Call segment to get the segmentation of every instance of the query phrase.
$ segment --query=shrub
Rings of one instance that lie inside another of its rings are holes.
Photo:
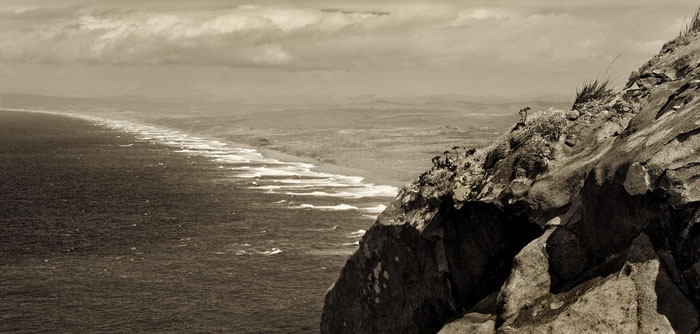
[[[533,179],[538,174],[546,170],[548,161],[553,158],[553,150],[551,142],[540,136],[531,136],[522,146],[518,151],[518,154],[514,166],[515,177],[527,177]]]
[[[442,168],[434,168],[426,172],[421,175],[419,181],[421,185],[427,185],[440,188],[444,186],[450,182],[454,175],[452,171]]]
[[[509,141],[508,136],[502,136],[493,144],[488,147],[485,154],[484,161],[484,168],[488,169],[493,167],[497,162],[501,160],[507,156],[510,150],[510,145]]]
[[[530,118],[526,127],[531,128],[533,133],[551,142],[557,141],[567,124],[565,113],[561,110],[550,109],[534,115]]]
[[[574,109],[578,106],[587,102],[595,100],[602,100],[612,96],[613,92],[610,86],[610,79],[601,80],[597,79],[591,82],[585,82],[580,90],[577,89],[576,96],[572,109]]]

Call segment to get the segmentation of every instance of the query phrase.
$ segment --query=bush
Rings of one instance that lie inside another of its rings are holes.
[[[422,174],[419,179],[420,185],[427,185],[440,188],[449,184],[454,175],[452,171],[442,168],[434,168]]]
[[[532,135],[537,135],[551,142],[557,141],[567,124],[565,114],[563,111],[550,109],[536,114],[529,118],[525,128],[525,130],[529,129],[532,131]]]
[[[498,139],[495,143],[489,146],[486,150],[484,168],[489,169],[493,167],[499,161],[506,157],[510,151],[510,145],[509,141],[508,136],[503,136]]]
[[[525,177],[533,179],[538,174],[546,170],[549,160],[553,158],[553,150],[551,142],[540,136],[531,136],[522,146],[518,151],[518,154],[514,166],[514,177]]]

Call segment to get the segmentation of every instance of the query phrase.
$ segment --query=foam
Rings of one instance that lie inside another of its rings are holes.
[[[300,196],[332,197],[351,198],[360,199],[358,198],[377,197],[394,197],[397,192],[396,188],[391,186],[386,186],[368,185],[363,187],[355,187],[354,191],[349,190],[345,191],[328,192],[326,191],[298,192],[286,192],[287,195]]]
[[[273,255],[278,254],[284,252],[278,248],[271,248],[271,249],[259,252],[259,254],[266,255]]]
[[[342,243],[341,246],[358,246],[359,244],[359,240],[357,241],[346,243]]]
[[[379,205],[363,208],[362,210],[363,212],[377,214],[382,213],[387,207],[386,205],[382,204],[377,204]]]
[[[366,232],[366,230],[362,229],[360,229],[353,232],[348,233],[346,236],[349,238],[361,238]]]
[[[354,210],[358,210],[359,208],[355,206],[344,204],[335,205],[329,206],[306,204],[302,204],[300,205],[291,207],[289,208],[298,209],[314,209],[326,211],[341,211]]]
[[[231,147],[226,143],[218,140],[192,135],[164,127],[112,119],[91,115],[57,111],[8,109],[12,111],[34,112],[64,116],[86,120],[114,130],[130,133],[139,139],[173,148],[174,152],[213,159],[222,172],[229,172],[233,178],[255,180],[253,189],[284,195],[357,199],[364,198],[394,198],[399,191],[396,187],[365,182],[363,177],[334,174],[316,171],[314,164],[295,162],[286,162],[265,157],[253,148]],[[316,206],[310,205],[309,209],[328,210],[358,210],[358,207],[340,204],[333,206]],[[360,209],[367,213],[381,213],[380,205]]]

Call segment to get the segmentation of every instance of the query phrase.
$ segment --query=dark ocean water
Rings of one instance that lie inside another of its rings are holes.
[[[379,204],[388,202],[392,189],[366,184],[355,178],[314,173],[309,166],[270,161],[251,151],[238,151],[219,142],[202,146],[203,139],[174,140],[172,134],[162,135],[162,129],[125,133],[124,125],[108,127],[89,121],[54,115],[0,111],[0,332],[146,332],[317,333],[324,295],[364,231],[370,226]]]

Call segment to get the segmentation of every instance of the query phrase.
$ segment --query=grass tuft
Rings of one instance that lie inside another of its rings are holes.
[[[585,82],[582,88],[576,92],[576,98],[572,107],[573,110],[578,106],[587,102],[606,98],[612,95],[612,90],[610,87],[610,79],[601,80],[597,79],[593,81]]]
[[[680,32],[678,37],[682,38],[696,32],[700,31],[700,8],[697,9],[695,13],[691,18],[690,22],[684,25]]]

